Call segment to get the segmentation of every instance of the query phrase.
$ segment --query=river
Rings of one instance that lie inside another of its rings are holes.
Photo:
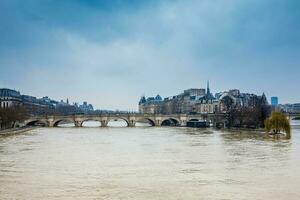
[[[209,129],[178,128],[172,127],[143,127],[127,128],[121,127],[101,128],[97,127],[87,128],[62,127],[58,128],[39,128],[23,134],[0,138],[0,200],[23,199],[37,200],[52,199],[135,199],[141,200],[168,199],[209,199],[236,199],[240,200],[247,199],[286,199],[293,200],[300,199],[300,122],[294,122],[291,141],[281,140],[276,141],[264,139],[255,134],[246,132],[240,133]]]

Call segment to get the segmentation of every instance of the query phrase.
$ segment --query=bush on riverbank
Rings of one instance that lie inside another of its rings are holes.
[[[272,112],[271,116],[267,119],[265,121],[265,127],[267,132],[272,134],[275,137],[279,137],[281,134],[281,132],[285,132],[286,134],[286,139],[290,139],[291,137],[291,128],[289,120],[287,119],[285,115],[279,112]]]

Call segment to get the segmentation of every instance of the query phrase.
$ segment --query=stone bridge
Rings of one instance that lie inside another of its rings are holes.
[[[300,120],[300,113],[286,113],[287,118],[290,120]]]
[[[24,121],[24,125],[29,125],[42,124],[48,127],[57,127],[61,123],[73,123],[77,127],[82,127],[84,121],[98,121],[101,123],[101,127],[107,127],[108,122],[121,119],[125,121],[128,127],[134,127],[137,122],[147,122],[153,126],[162,126],[167,122],[175,126],[186,126],[187,122],[191,120],[196,121],[194,120],[205,121],[211,123],[215,126],[226,126],[226,118],[225,114],[198,114],[194,115],[182,114],[174,114],[170,115],[152,114],[125,113],[108,113],[110,114],[92,115],[76,115],[54,116],[33,116],[28,119]]]

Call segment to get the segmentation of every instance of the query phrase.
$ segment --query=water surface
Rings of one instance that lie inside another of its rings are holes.
[[[76,128],[72,127],[58,128],[42,128],[20,135],[0,138],[0,199],[30,199],[34,200],[47,199],[187,199],[287,199],[300,199],[300,123],[294,122],[292,140],[288,141],[266,140],[248,133],[239,134],[210,129],[174,128],[168,127],[158,128],[152,127],[120,128]]]

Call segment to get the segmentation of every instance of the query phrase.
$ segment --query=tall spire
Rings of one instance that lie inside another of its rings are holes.
[[[207,81],[207,94],[209,95],[210,94],[209,81]]]

